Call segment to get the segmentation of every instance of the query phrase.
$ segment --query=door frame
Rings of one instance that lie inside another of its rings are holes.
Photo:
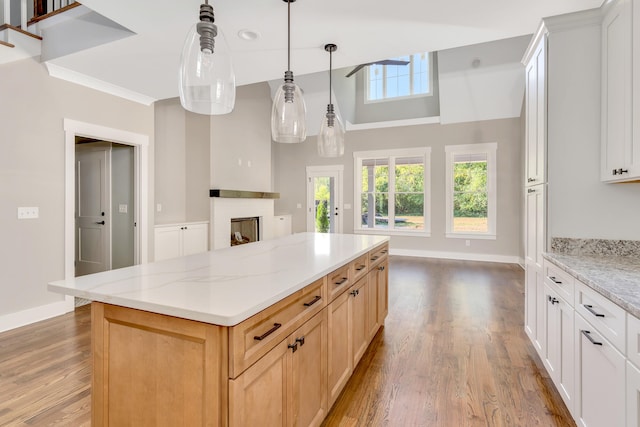
[[[335,228],[334,233],[343,233],[343,219],[344,215],[343,196],[344,189],[343,185],[344,165],[323,165],[321,166],[306,166],[306,173],[307,202],[306,217],[307,231],[311,232],[315,232],[315,215],[311,215],[313,211],[315,214],[314,203],[314,188],[312,178],[329,176],[335,178],[335,205],[339,208],[338,213],[338,219],[335,224]]]
[[[65,118],[64,122],[65,144],[65,205],[64,222],[65,226],[64,271],[65,280],[69,280],[75,277],[74,261],[75,257],[75,147],[75,136],[87,137],[127,145],[134,147],[134,194],[135,212],[134,219],[136,226],[136,230],[134,238],[134,262],[138,264],[148,262],[148,233],[149,225],[148,221],[149,185],[149,136],[141,134]],[[66,295],[67,308],[69,312],[74,309],[74,298]]]

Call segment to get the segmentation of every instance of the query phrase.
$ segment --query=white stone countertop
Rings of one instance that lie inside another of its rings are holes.
[[[224,326],[233,326],[250,317],[379,245],[389,240],[387,236],[301,233],[276,239],[263,241],[172,259],[103,272],[49,283],[48,290],[91,300]]]
[[[632,315],[640,318],[640,258],[629,256],[577,255],[570,255],[554,253],[544,253],[543,256],[571,275],[623,308]]]

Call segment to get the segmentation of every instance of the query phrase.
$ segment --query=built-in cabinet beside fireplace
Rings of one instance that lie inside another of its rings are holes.
[[[208,243],[209,233],[209,222],[191,222],[187,223],[159,225],[155,227],[154,232],[154,257],[155,261],[179,257],[207,251],[209,247]]]

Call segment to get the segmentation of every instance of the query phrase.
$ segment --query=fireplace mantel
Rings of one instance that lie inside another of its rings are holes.
[[[239,198],[262,199],[280,199],[280,194],[276,192],[262,192],[252,191],[234,190],[214,189],[210,189],[210,197],[223,198]]]

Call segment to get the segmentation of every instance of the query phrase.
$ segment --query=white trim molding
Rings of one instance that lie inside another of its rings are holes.
[[[75,275],[74,261],[75,256],[75,136],[83,136],[133,146],[136,165],[135,172],[135,215],[134,220],[136,225],[135,248],[135,264],[148,262],[148,236],[150,224],[148,220],[149,186],[149,136],[132,132],[73,120],[64,118],[65,142],[65,232],[65,280],[71,280]],[[68,311],[73,310],[73,298],[70,298],[70,307]]]
[[[0,317],[0,333],[54,317],[68,312],[74,310],[74,298],[66,296],[64,300],[40,306],[34,307],[17,312],[1,316]]]
[[[48,72],[50,76],[64,80],[99,91],[148,106],[154,103],[156,99],[104,81],[60,66],[49,62],[45,62]]]
[[[490,262],[516,264],[521,264],[522,260],[519,256],[502,255],[481,253],[448,252],[422,250],[402,249],[396,249],[390,248],[390,255],[415,257],[426,258],[432,258],[475,261]]]
[[[346,131],[364,130],[394,127],[411,126],[429,124],[440,124],[440,116],[434,116],[432,117],[426,117],[410,119],[394,120],[378,122],[360,123],[356,124],[346,121]]]

